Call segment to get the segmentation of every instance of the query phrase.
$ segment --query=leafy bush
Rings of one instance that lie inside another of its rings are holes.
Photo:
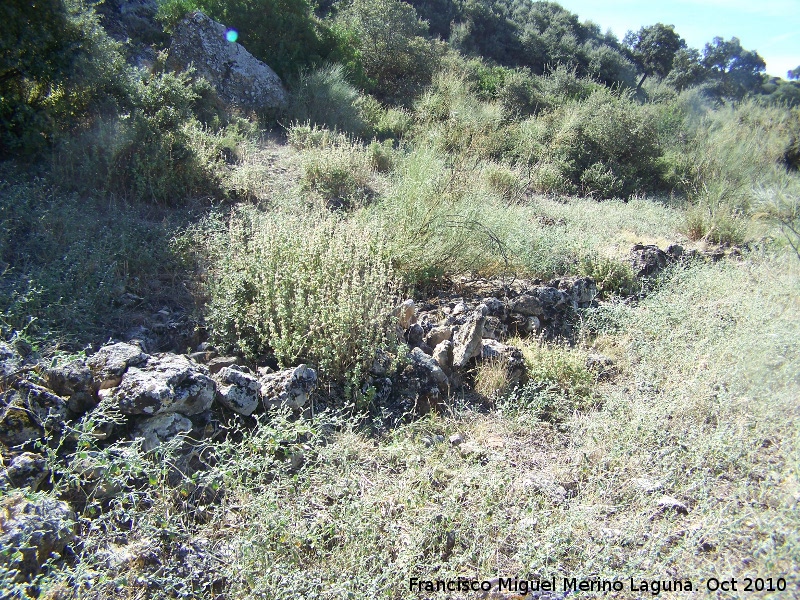
[[[43,3],[7,2],[0,7],[0,157],[10,152],[38,153],[50,145],[56,135],[84,123],[87,118],[100,112],[112,111],[127,103],[130,79],[119,45],[109,38],[101,26],[93,9],[78,0],[47,0]]]
[[[191,197],[221,194],[216,167],[222,160],[222,148],[218,146],[214,135],[204,128],[195,116],[214,97],[209,84],[203,80],[194,80],[190,72],[176,74],[164,73],[136,80],[131,97],[133,108],[115,118],[97,120],[88,130],[61,139],[56,156],[56,170],[61,179],[79,190],[104,189],[122,196],[165,204],[181,204]]]
[[[552,191],[580,192],[601,198],[625,197],[635,192],[654,189],[659,183],[658,159],[661,154],[654,119],[649,108],[638,104],[628,97],[600,88],[583,102],[569,102],[539,117],[535,121],[523,123],[519,130],[515,152],[520,159],[530,165],[544,163],[549,166],[548,178],[539,178],[544,181],[552,181],[561,188],[564,181],[569,182],[567,188]]]
[[[528,373],[528,382],[521,388],[516,388],[505,403],[533,411],[542,420],[561,421],[567,418],[576,410],[584,410],[593,404],[594,397],[595,375],[586,367],[586,353],[581,350],[535,341],[512,340],[512,344],[521,348]]]
[[[432,85],[419,99],[415,105],[417,124],[413,137],[418,143],[429,144],[441,151],[459,156],[481,158],[500,158],[509,146],[509,136],[504,126],[505,116],[502,105],[498,102],[482,102],[469,89],[462,75],[449,71],[438,73]]]
[[[216,341],[227,348],[242,352],[249,357],[273,356],[283,367],[306,361],[317,366],[326,380],[341,381],[364,368],[372,359],[375,350],[386,342],[391,326],[391,313],[396,301],[397,287],[394,275],[377,237],[333,217],[316,214],[303,217],[265,213],[249,207],[242,207],[232,212],[228,223],[209,221],[201,239],[208,235],[207,250],[210,261],[208,321]]]
[[[596,281],[600,298],[607,298],[612,295],[627,296],[636,292],[637,288],[637,280],[630,265],[616,260],[592,254],[581,261],[579,269],[582,275],[591,277]]]
[[[330,207],[339,208],[349,208],[363,200],[366,196],[371,168],[369,155],[362,146],[347,142],[341,142],[335,144],[307,150],[302,154],[302,163],[301,188],[305,191],[312,191],[320,194]]]
[[[411,6],[398,0],[355,0],[343,9],[337,17],[336,25],[351,35],[343,35],[347,43],[356,45],[357,59],[366,80],[363,86],[380,99],[396,103],[407,102],[429,83],[437,67],[441,50],[436,43],[420,36],[427,30]]]

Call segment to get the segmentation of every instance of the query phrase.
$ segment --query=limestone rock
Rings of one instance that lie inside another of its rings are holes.
[[[459,329],[455,335],[453,341],[454,345],[453,352],[453,367],[459,368],[465,366],[470,359],[480,354],[483,333],[483,329],[486,318],[481,311],[476,310]]]
[[[27,499],[21,494],[16,493],[0,500],[0,547],[4,549],[0,554],[0,563],[9,569],[17,571],[17,581],[22,581],[39,572],[42,566],[54,553],[62,554],[66,546],[75,539],[75,531],[76,517],[66,503],[45,497],[34,499]]]
[[[134,430],[134,436],[138,438],[144,438],[143,447],[144,451],[149,451],[180,434],[190,432],[193,427],[192,422],[186,417],[180,414],[174,413],[163,413],[153,417],[145,419],[138,424]]]
[[[671,257],[654,245],[649,245],[635,244],[631,250],[630,255],[630,262],[635,275],[640,278],[652,276],[657,274],[661,271],[672,261]]]
[[[114,387],[120,383],[123,375],[129,367],[143,365],[149,357],[138,346],[126,343],[116,343],[101,348],[87,360],[87,364],[92,371],[97,389],[105,389]]]
[[[44,433],[42,428],[28,408],[22,395],[17,390],[8,390],[0,395],[0,442],[7,446],[14,446],[27,443],[42,437]]]
[[[443,371],[448,375],[452,366],[453,356],[453,343],[447,339],[437,344],[433,351],[432,357]]]
[[[155,416],[159,414],[176,412],[185,415],[195,415],[203,412],[211,407],[216,394],[216,384],[207,374],[207,369],[184,356],[168,354],[152,356],[144,367],[129,367],[118,387],[113,390],[112,396],[123,414]]]
[[[26,380],[17,383],[17,389],[24,399],[27,407],[38,423],[47,431],[61,432],[68,417],[67,403],[65,399],[53,393],[49,389]]]
[[[556,288],[566,293],[571,300],[574,308],[588,308],[598,294],[597,285],[594,279],[590,277],[565,277],[551,282],[551,286]]]
[[[435,381],[441,391],[446,391],[449,382],[447,376],[436,361],[430,356],[421,351],[419,348],[415,348],[408,354],[413,362],[421,367],[429,373],[431,378]]]
[[[452,340],[452,334],[453,336],[452,328],[448,326],[434,326],[427,334],[425,338],[425,343],[430,347],[434,348],[442,342]]]
[[[49,388],[57,394],[68,398],[68,406],[71,412],[78,414],[82,414],[94,407],[97,403],[92,372],[83,360],[75,360],[64,364],[48,368],[45,372],[45,380]]]
[[[257,59],[238,43],[226,41],[227,28],[200,12],[196,12],[187,16],[174,30],[167,63],[169,69],[182,70],[193,64],[197,74],[208,80],[215,88],[220,98],[229,103],[248,110],[282,107],[287,102],[287,94],[279,77],[270,67]]]
[[[293,369],[288,369],[261,377],[260,382],[261,395],[265,403],[270,406],[287,406],[295,410],[301,409],[306,403],[311,392],[316,388],[317,380],[316,371],[303,364]]]
[[[47,478],[50,472],[47,468],[45,459],[42,455],[29,452],[25,452],[11,459],[9,466],[0,473],[0,482],[10,486],[19,488],[23,487],[27,487],[34,491],[38,490],[41,485]]]
[[[407,329],[416,322],[416,307],[413,300],[408,299],[403,302],[396,310],[398,318],[398,325],[403,330]]]
[[[221,383],[217,388],[217,399],[222,405],[239,414],[249,416],[258,408],[259,400],[260,383],[256,377],[241,371],[235,367],[225,367],[219,373],[219,379]]]

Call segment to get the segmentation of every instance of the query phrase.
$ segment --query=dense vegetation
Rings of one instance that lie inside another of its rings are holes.
[[[254,364],[288,367],[305,361],[318,369],[326,412],[308,421],[281,413],[231,425],[238,433],[198,449],[208,467],[176,485],[171,469],[178,443],[147,454],[138,446],[104,446],[78,426],[45,449],[52,471],[48,495],[68,498],[83,475],[56,455],[71,443],[104,465],[103,477],[132,492],[111,501],[82,498],[83,546],[30,583],[0,567],[0,594],[103,597],[113,593],[200,597],[224,582],[233,597],[404,597],[408,575],[455,576],[462,573],[595,576],[640,572],[702,578],[729,565],[797,574],[796,448],[800,226],[800,80],[766,77],[764,60],[732,37],[691,49],[670,24],[649,24],[619,40],[553,2],[421,0],[162,0],[145,42],[154,58],[147,70],[131,66],[136,40],[114,41],[110,21],[81,0],[11,1],[0,8],[0,334],[55,363],[151,323],[154,314],[180,315],[188,332],[169,349],[184,351],[203,339]],[[448,413],[419,419],[387,414],[365,376],[378,351],[399,352],[393,308],[403,299],[458,286],[459,276],[546,279],[587,274],[597,280],[602,304],[576,314],[571,340],[519,340],[530,382],[512,390],[495,364],[469,373],[471,388],[493,411],[477,413],[463,393],[447,399]],[[238,31],[240,43],[282,75],[291,99],[279,114],[244,115],[223,105],[210,84],[193,73],[165,69],[168,34],[189,11],[199,9]],[[740,260],[680,265],[646,284],[636,279],[625,257],[632,243],[675,243],[696,249],[734,252]],[[691,524],[653,513],[651,498],[630,482],[646,474],[672,495],[691,499]],[[546,464],[548,478],[570,485],[557,503],[537,485],[519,482],[517,465]],[[457,431],[497,452],[459,453],[430,441]],[[594,351],[614,357],[617,379],[601,382],[585,365]],[[183,561],[198,538],[215,547],[217,562]],[[226,492],[201,514],[197,489]],[[138,547],[146,558],[126,560],[116,545]],[[301,470],[286,462],[300,448],[308,458]]]

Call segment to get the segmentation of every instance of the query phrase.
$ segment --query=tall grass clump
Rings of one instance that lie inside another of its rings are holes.
[[[482,101],[470,90],[468,82],[462,74],[447,70],[439,73],[428,90],[420,97],[415,106],[415,114],[417,122],[413,137],[418,144],[431,146],[441,152],[480,158],[500,158],[509,147],[509,136],[505,128],[506,115],[502,104],[496,101]]]
[[[430,149],[411,151],[393,170],[390,186],[379,203],[357,216],[366,230],[380,231],[386,240],[388,253],[397,272],[411,285],[420,284],[447,275],[469,272],[496,274],[506,270],[512,258],[507,251],[507,239],[510,226],[508,216],[487,193],[474,186],[474,177],[480,176],[480,171],[465,169],[464,165],[449,166],[444,156]]]
[[[317,366],[325,378],[336,382],[357,372],[373,357],[375,350],[386,342],[392,311],[398,291],[396,279],[379,238],[323,213],[305,216],[277,215],[242,206],[234,211],[225,225],[210,220],[206,229],[209,266],[209,289],[208,322],[218,343],[252,358],[273,357],[280,365],[287,366],[305,362]]]
[[[317,193],[330,208],[348,208],[364,203],[367,197],[370,175],[375,165],[373,152],[367,150],[360,144],[341,136],[332,136],[331,142],[307,149],[301,156],[302,172],[300,182],[302,191]]]
[[[335,63],[301,73],[292,93],[292,100],[288,112],[291,118],[300,123],[307,122],[311,124],[360,136],[368,133],[368,126],[361,114],[359,104],[362,98],[358,90],[346,80],[344,66]]]
[[[749,236],[749,217],[758,210],[758,195],[773,195],[779,190],[791,186],[798,176],[786,169],[785,156],[787,149],[800,130],[800,123],[795,112],[782,107],[764,106],[754,101],[746,101],[736,105],[705,113],[694,128],[693,134],[682,149],[690,158],[688,167],[688,192],[694,206],[687,211],[686,232],[693,240],[702,238],[717,243],[740,243]]]

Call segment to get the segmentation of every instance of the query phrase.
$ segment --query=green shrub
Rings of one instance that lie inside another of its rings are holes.
[[[337,25],[350,35],[342,36],[346,43],[356,45],[357,59],[366,79],[365,87],[380,99],[395,103],[407,102],[429,83],[439,63],[441,50],[438,44],[421,36],[426,30],[425,24],[419,20],[412,6],[398,0],[353,0],[337,16]]]
[[[208,96],[212,94],[208,82],[193,79],[190,72],[177,74],[163,73],[135,81],[131,100],[133,107],[116,118],[100,119],[84,131],[61,138],[55,157],[56,172],[61,181],[79,190],[103,189],[124,197],[173,205],[180,204],[192,197],[221,195],[218,166],[223,160],[223,148],[219,144],[220,139],[202,126],[195,116],[208,101]],[[234,135],[235,128],[228,130],[228,136]]]
[[[367,158],[371,167],[374,171],[383,173],[388,172],[393,168],[395,159],[393,146],[391,140],[387,140],[382,143],[377,141],[371,142],[367,148]]]
[[[575,410],[584,410],[592,404],[594,399],[595,375],[586,367],[586,352],[579,350],[537,341],[527,342],[520,340],[512,340],[512,344],[521,348],[524,357],[529,381],[521,388],[514,389],[506,403],[532,411],[542,420],[555,421],[566,420]]]
[[[612,295],[627,296],[636,292],[638,285],[636,278],[630,265],[616,260],[594,254],[584,258],[580,263],[579,270],[582,275],[591,277],[596,281],[599,299],[607,298]]]
[[[521,125],[518,131],[515,152],[518,158],[529,165],[545,162],[556,172],[545,178],[559,183],[563,179],[567,180],[572,188],[599,198],[626,197],[636,192],[654,189],[659,185],[658,159],[661,154],[654,117],[649,107],[640,105],[627,96],[617,94],[605,89],[598,89],[582,102],[570,102]]]
[[[126,67],[120,46],[105,33],[93,9],[79,0],[46,0],[42,3],[6,2],[0,8],[0,158],[10,152],[36,154],[47,148],[58,134],[83,124],[98,113],[112,111],[126,104],[129,96],[130,70]]]
[[[300,182],[302,191],[317,192],[331,207],[347,208],[364,201],[367,193],[371,168],[371,158],[361,145],[350,143],[338,143],[332,145],[306,150],[302,156],[302,173]]]
[[[508,148],[510,137],[504,123],[506,116],[500,102],[484,102],[478,99],[476,95],[470,91],[463,77],[459,74],[449,71],[437,74],[432,86],[415,103],[415,113],[417,121],[413,137],[418,143],[431,145],[440,151],[456,155],[478,158],[500,158]]]
[[[207,249],[210,258],[208,320],[214,340],[227,348],[242,352],[249,357],[273,356],[283,367],[305,362],[316,365],[325,380],[340,381],[369,364],[376,349],[385,343],[391,327],[391,312],[396,301],[397,289],[395,279],[378,238],[343,221],[321,214],[298,217],[266,213],[243,206],[234,211],[226,225],[209,222]]]

